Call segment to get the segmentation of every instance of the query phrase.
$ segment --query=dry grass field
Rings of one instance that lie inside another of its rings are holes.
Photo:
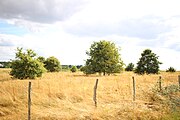
[[[31,81],[32,83],[32,90],[31,95],[32,99],[31,114],[31,119],[34,120],[159,120],[170,120],[168,119],[176,120],[180,120],[180,92],[166,93],[169,95],[163,95],[157,92],[157,82],[160,76],[162,76],[162,83],[163,87],[171,85],[178,85],[178,75],[180,75],[180,72],[173,73],[169,73],[163,72],[158,75],[142,75],[144,76],[137,75],[131,72],[123,72],[123,73],[110,76],[100,76],[96,75],[86,76],[81,72],[73,73],[69,72],[49,73],[45,73],[42,78],[40,78],[33,80],[12,80],[8,73],[9,73],[10,69],[0,69],[0,120],[27,120],[28,102],[28,82]],[[97,107],[94,106],[93,97],[93,90],[96,79],[99,79],[97,90]],[[136,81],[136,99],[137,100],[133,101],[133,93],[132,76],[134,76]]]

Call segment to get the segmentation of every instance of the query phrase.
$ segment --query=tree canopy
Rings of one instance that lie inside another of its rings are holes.
[[[17,48],[16,57],[14,61],[13,59],[11,65],[12,71],[11,69],[10,76],[11,74],[14,78],[23,79],[33,79],[37,77],[41,77],[42,75],[46,70],[44,67],[43,63],[38,60],[37,61],[36,54],[33,50],[29,49],[25,51],[27,52],[23,52],[23,48]]]
[[[125,69],[125,71],[133,71],[134,69],[134,64],[133,63],[129,63]]]
[[[91,45],[90,49],[86,53],[89,57],[90,58],[86,60],[86,63],[83,69],[84,73],[88,74],[99,73],[103,73],[103,75],[108,74],[116,73],[120,72],[123,68],[124,63],[123,62],[121,59],[119,52],[119,48],[116,47],[115,44],[109,41],[102,40],[98,42],[95,42]]]
[[[146,74],[144,73],[149,74],[157,74],[159,70],[159,65],[162,64],[162,63],[158,61],[158,56],[154,53],[151,51],[153,50],[147,49],[145,50],[144,50],[142,54],[141,55],[141,56],[137,64],[137,66],[135,70],[136,73],[141,74]]]
[[[45,67],[49,72],[59,72],[61,69],[60,61],[56,58],[54,56],[50,56],[52,57],[47,58],[45,62],[44,61]]]

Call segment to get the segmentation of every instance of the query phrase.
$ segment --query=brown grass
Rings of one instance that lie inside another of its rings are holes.
[[[152,120],[161,119],[168,113],[170,109],[168,105],[160,103],[161,101],[166,100],[166,98],[157,94],[152,94],[152,89],[157,82],[160,75],[162,76],[164,86],[172,84],[178,84],[178,75],[180,75],[180,72],[172,73],[167,73],[163,72],[159,75],[146,75],[140,76],[135,74],[131,72],[125,72],[111,76],[98,76],[94,75],[90,76],[86,76],[82,73],[78,72],[78,73],[63,72],[55,73],[47,73],[41,78],[35,80],[12,80],[8,74],[11,69],[0,69],[0,119],[5,120],[27,120],[27,101],[28,82],[32,81],[32,107],[32,112],[31,116],[33,120],[39,119],[42,120],[96,120],[127,120],[131,119],[140,120]],[[95,108],[93,100],[93,89],[96,79],[100,79],[99,80],[97,91],[97,108]],[[132,93],[132,76],[135,76],[136,84],[136,102],[132,101],[133,98]]]

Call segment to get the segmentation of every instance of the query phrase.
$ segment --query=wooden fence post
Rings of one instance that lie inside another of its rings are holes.
[[[28,120],[32,119],[31,118],[31,82],[29,82],[28,93]]]
[[[97,107],[97,103],[96,94],[98,82],[98,79],[96,79],[96,82],[94,88],[94,93],[93,98],[95,105],[95,107]]]
[[[12,86],[13,92],[12,90],[13,94],[13,100],[16,101],[15,92],[14,85]],[[11,82],[11,84],[12,84],[12,83]]]
[[[162,80],[161,82],[162,77],[160,75],[159,78],[159,91],[162,91]]]
[[[178,77],[179,87],[180,90],[180,74]]]
[[[38,90],[40,88],[39,83],[39,78],[38,81]]]
[[[136,93],[135,84],[135,80],[134,76],[132,77],[133,81],[133,101],[135,101]]]

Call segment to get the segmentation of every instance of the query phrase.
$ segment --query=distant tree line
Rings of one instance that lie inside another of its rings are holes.
[[[11,63],[13,62],[9,61],[2,61],[4,62],[0,62],[0,68],[11,68]],[[61,65],[61,70],[71,70],[69,69],[73,67],[71,66],[75,66],[73,65]],[[45,58],[41,56],[37,58],[39,59],[39,60],[44,63],[45,62]],[[84,65],[75,65],[77,68],[78,69],[79,69]]]
[[[3,61],[5,62],[0,62],[0,68],[10,68],[11,66],[11,62],[8,61],[8,62]]]
[[[66,70],[64,71],[69,70],[74,66],[76,66],[78,70],[79,69],[84,65],[60,65],[62,66],[62,70]]]

